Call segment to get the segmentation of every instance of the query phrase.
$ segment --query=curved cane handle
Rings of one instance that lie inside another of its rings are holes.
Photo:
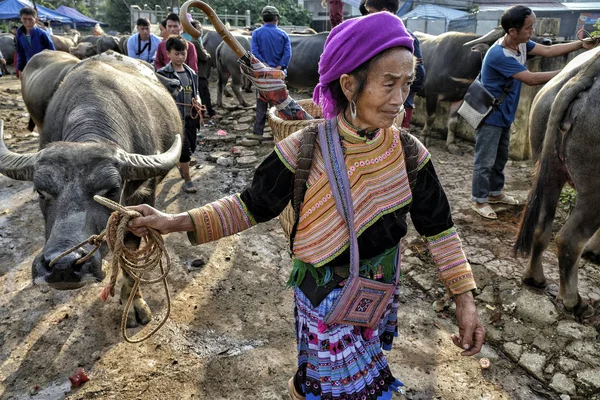
[[[182,6],[180,12],[180,19],[185,31],[194,37],[199,37],[200,33],[197,29],[193,27],[187,17],[187,11],[189,6],[195,7],[201,9],[208,17],[216,31],[240,58],[246,54],[246,51],[232,34],[231,34],[220,20],[212,8],[207,4],[199,0],[187,0]]]

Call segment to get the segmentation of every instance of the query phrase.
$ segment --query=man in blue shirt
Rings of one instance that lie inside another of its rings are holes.
[[[129,57],[140,59],[154,65],[154,62],[159,44],[162,39],[150,32],[150,24],[148,20],[144,18],[139,18],[136,23],[136,26],[138,33],[132,35],[127,42],[127,49]]]
[[[36,54],[46,49],[51,50],[55,50],[55,46],[47,32],[35,26],[37,18],[37,13],[32,7],[24,7],[19,12],[21,21],[23,25],[17,30],[16,39],[17,65],[16,67],[17,71],[23,71],[28,61]],[[18,74],[19,78],[22,75]]]
[[[251,51],[260,61],[273,68],[286,71],[292,55],[290,40],[287,33],[277,27],[279,13],[278,9],[272,6],[267,6],[262,9],[263,26],[253,31],[251,45]],[[257,105],[256,118],[253,129],[253,135],[247,136],[261,139],[264,132],[264,127],[267,117],[268,103],[259,98],[257,90]]]
[[[509,155],[510,127],[515,118],[520,96],[522,83],[532,86],[546,83],[560,72],[559,70],[546,72],[530,72],[524,65],[528,54],[549,57],[559,56],[582,48],[589,49],[595,45],[579,41],[549,46],[538,44],[530,40],[533,34],[536,17],[531,9],[522,5],[516,5],[506,10],[501,17],[501,24],[506,34],[489,49],[483,61],[481,79],[484,86],[497,98],[506,92],[503,102],[490,113],[483,124],[476,132],[475,156],[472,183],[472,192],[473,210],[486,219],[496,219],[497,215],[489,204],[499,204],[518,205],[518,200],[502,192],[504,185],[504,169]]]

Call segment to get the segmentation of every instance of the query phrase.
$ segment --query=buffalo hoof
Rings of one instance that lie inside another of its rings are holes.
[[[547,283],[545,279],[541,282],[539,282],[535,280],[532,278],[525,278],[521,281],[526,285],[534,288],[541,289],[545,288],[547,285]]]
[[[600,265],[600,254],[599,254],[595,252],[591,251],[587,250],[589,251],[584,251],[583,255],[582,253],[582,258],[588,261],[597,265]]]
[[[140,298],[135,298],[128,312],[126,324],[127,328],[134,328],[140,325],[147,325],[151,321],[152,317],[152,313],[149,307],[145,301]]]
[[[574,316],[582,320],[593,316],[595,311],[593,307],[589,304],[583,302],[582,298],[579,296],[577,305],[570,309],[567,307],[568,310],[572,312]]]
[[[447,151],[452,154],[457,156],[461,156],[463,155],[463,151],[455,144],[451,144],[447,146]]]

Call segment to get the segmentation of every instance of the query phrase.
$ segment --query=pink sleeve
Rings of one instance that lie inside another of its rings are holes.
[[[197,75],[198,72],[198,61],[196,49],[194,45],[192,43],[188,42],[188,53],[186,63]]]
[[[168,63],[166,61],[165,63],[166,55],[166,46],[164,41],[163,41],[159,43],[155,60],[155,69],[157,70],[163,67]]]

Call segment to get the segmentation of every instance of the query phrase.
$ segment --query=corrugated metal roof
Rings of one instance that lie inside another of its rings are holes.
[[[559,10],[582,11],[600,11],[600,2],[570,2],[562,3],[558,1],[540,0],[528,0],[526,4],[529,7],[534,11],[555,11]],[[518,4],[524,4],[522,0],[479,0],[478,2],[480,11],[494,11],[501,10],[503,11],[510,6]]]
[[[423,18],[438,19],[442,18],[448,20],[448,21],[462,17],[468,14],[467,12],[461,11],[454,9],[435,5],[431,4],[426,4],[415,7],[415,8],[401,17],[402,19],[417,18]]]
[[[563,3],[563,5],[567,8],[571,10],[579,10],[584,11],[600,10],[600,2],[570,2],[568,3]]]

